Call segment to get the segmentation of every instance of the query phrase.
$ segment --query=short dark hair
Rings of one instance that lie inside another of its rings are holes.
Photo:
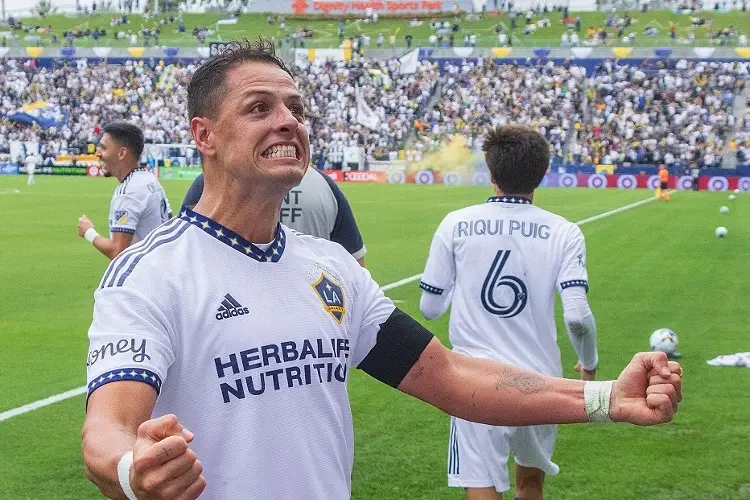
[[[218,114],[225,88],[226,75],[229,70],[243,63],[250,62],[263,62],[276,65],[287,73],[293,78],[292,72],[280,57],[276,55],[274,43],[270,40],[261,37],[253,43],[246,39],[238,41],[229,42],[224,51],[209,59],[196,70],[188,86],[188,111],[189,119],[198,116],[213,118]]]
[[[134,154],[136,158],[139,158],[144,148],[144,138],[142,130],[137,126],[131,123],[124,121],[116,121],[106,124],[102,129],[102,134],[107,133],[117,142],[128,149]]]
[[[549,167],[550,155],[549,144],[541,133],[529,127],[518,125],[506,125],[492,129],[487,133],[483,147],[486,161],[494,183],[506,194],[525,194],[533,192],[542,181]]]

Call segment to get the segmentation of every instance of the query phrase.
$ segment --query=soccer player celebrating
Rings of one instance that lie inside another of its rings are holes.
[[[157,178],[145,169],[139,166],[139,159],[144,147],[143,132],[136,126],[127,122],[119,121],[105,125],[96,153],[101,160],[107,176],[115,176],[121,183],[115,190],[110,205],[109,219],[110,239],[100,236],[86,215],[80,216],[78,224],[78,234],[106,256],[112,260],[133,243],[141,240],[154,229],[172,217],[172,211],[164,191]]]
[[[355,367],[388,384],[462,418],[497,425],[524,425],[612,420],[654,425],[671,420],[681,398],[680,367],[661,353],[639,353],[614,382],[584,382],[554,378],[493,361],[473,358],[448,350],[423,327],[393,305],[363,267],[339,244],[291,231],[279,223],[281,205],[289,190],[300,182],[311,160],[302,98],[286,65],[275,55],[273,43],[262,40],[256,44],[239,43],[201,65],[188,86],[188,109],[192,136],[203,157],[204,191],[197,205],[163,225],[110,264],[95,295],[94,317],[89,333],[87,418],[82,433],[86,474],[107,497],[148,499],[243,498],[346,500],[350,495],[353,449],[353,430],[346,381]]]
[[[562,373],[554,314],[555,289],[560,292],[568,334],[579,358],[576,368],[583,380],[593,380],[598,362],[595,322],[586,298],[588,286],[584,237],[578,226],[533,204],[534,192],[541,182],[549,166],[549,145],[542,135],[531,128],[511,125],[497,128],[489,132],[483,145],[496,196],[489,198],[488,202],[452,212],[445,217],[434,236],[421,284],[422,294],[420,309],[426,318],[433,319],[445,313],[451,303],[449,334],[454,351],[468,356],[498,360],[545,375],[559,377]],[[516,497],[528,500],[541,500],[545,474],[556,474],[559,469],[551,460],[557,431],[556,425],[522,427],[493,427],[453,417],[451,421],[449,444],[448,481],[450,486],[465,488],[468,500],[499,499],[510,487],[507,461],[512,452],[516,465]]]

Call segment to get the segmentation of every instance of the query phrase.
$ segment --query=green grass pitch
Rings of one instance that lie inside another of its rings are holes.
[[[685,370],[685,398],[673,424],[645,429],[623,424],[564,426],[560,431],[555,461],[561,466],[561,475],[547,480],[547,497],[555,500],[590,499],[732,499],[750,498],[750,477],[747,466],[750,369],[707,366],[705,361],[719,355],[750,350],[748,289],[750,285],[750,194],[744,193],[731,203],[725,193],[677,192],[670,202],[649,203],[584,225],[591,285],[590,300],[598,324],[600,355],[599,379],[614,378],[634,352],[646,349],[650,332],[664,326],[678,332]],[[24,177],[1,176],[0,187],[0,412],[84,385],[87,331],[91,319],[92,293],[108,262],[75,234],[77,217],[85,212],[104,233],[109,200],[116,183],[111,179],[37,177],[37,185],[27,188]],[[355,370],[349,386],[356,429],[356,453],[353,480],[353,499],[461,499],[462,491],[446,487],[448,417],[435,409],[391,389]],[[432,234],[443,216],[451,210],[482,201],[491,194],[489,188],[400,185],[342,185],[352,205],[368,247],[367,264],[378,283],[385,284],[422,272]],[[0,422],[0,500],[99,499],[98,491],[84,479],[80,454],[80,430],[84,416],[83,395]],[[644,191],[542,189],[535,202],[575,221],[649,197]],[[415,282],[387,292],[407,313],[418,315],[419,291]],[[573,377],[574,355],[559,317],[558,326],[566,376]],[[183,181],[163,182],[175,209],[189,185]],[[424,323],[447,343],[447,318]],[[712,231],[721,224],[730,229],[727,239],[716,239]],[[729,215],[719,215],[720,205],[730,206]]]

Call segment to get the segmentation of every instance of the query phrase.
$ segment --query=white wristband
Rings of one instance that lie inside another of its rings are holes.
[[[84,234],[84,239],[88,242],[93,245],[93,242],[96,237],[99,236],[98,232],[92,227],[87,230]]]
[[[609,416],[610,410],[610,399],[613,385],[613,381],[586,381],[584,384],[584,395],[586,412],[590,422],[612,422]]]
[[[138,500],[130,485],[130,469],[133,462],[133,452],[128,450],[121,458],[118,464],[117,470],[119,483],[126,497],[130,500]]]

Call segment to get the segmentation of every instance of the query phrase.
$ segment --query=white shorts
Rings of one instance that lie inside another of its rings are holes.
[[[502,427],[470,422],[452,416],[450,429],[448,461],[448,485],[452,487],[475,488],[493,487],[500,493],[510,490],[508,463],[509,455],[513,454],[515,462],[521,466],[541,469],[546,475],[556,475],[560,469],[551,459],[553,454],[557,431],[557,425],[546,425],[522,427]]]

